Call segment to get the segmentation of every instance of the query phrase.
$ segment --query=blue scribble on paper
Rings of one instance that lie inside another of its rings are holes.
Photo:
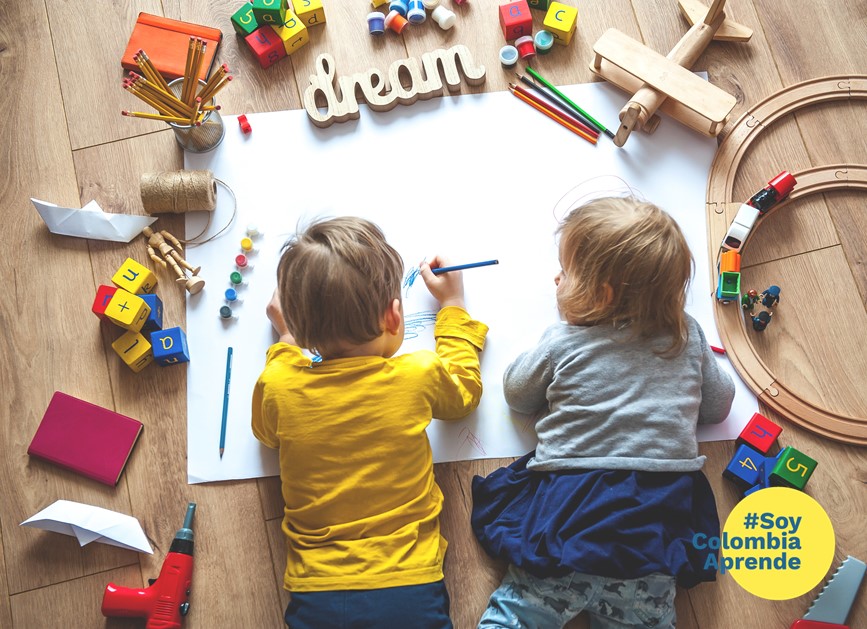
[[[433,311],[424,311],[407,315],[405,316],[405,331],[404,340],[411,340],[417,338],[424,329],[433,325],[436,321],[437,313]]]
[[[409,289],[411,288],[417,278],[420,274],[420,267],[413,267],[408,271],[403,280],[402,287],[404,289],[404,295],[408,296]]]

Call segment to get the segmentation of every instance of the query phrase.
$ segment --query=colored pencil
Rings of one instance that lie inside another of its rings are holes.
[[[593,128],[593,133],[598,136],[600,132],[593,126],[591,122],[582,115],[574,111],[568,104],[561,100],[554,94],[550,92],[527,77],[516,73],[520,81],[529,87],[552,104],[562,109],[568,109],[572,116],[589,128]]]
[[[595,145],[597,141],[594,137],[587,134],[558,114],[550,112],[539,105],[519,92],[509,89],[514,95],[532,107],[584,139]]]
[[[532,68],[528,66],[525,70],[555,94],[569,104],[569,106],[582,115],[595,127],[613,139],[614,134],[584,110],[567,97],[564,94]]]
[[[480,267],[494,265],[498,265],[498,260],[488,260],[484,261],[452,266],[432,269],[433,274],[438,276],[445,273],[467,269]]]
[[[233,348],[229,345],[227,352],[227,356],[223,405],[221,426],[219,453],[221,459],[225,449],[225,443],[227,423],[231,374],[232,366]]]
[[[519,92],[537,104],[543,109],[551,113],[557,114],[569,122],[588,135],[594,140],[598,139],[599,132],[585,125],[570,113],[543,101],[538,97],[520,86],[514,84],[510,84],[511,88]]]

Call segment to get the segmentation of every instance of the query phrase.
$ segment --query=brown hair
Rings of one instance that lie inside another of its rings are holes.
[[[387,242],[380,228],[368,220],[352,217],[339,217],[314,222],[296,233],[284,246],[277,272],[281,308],[288,328],[300,346],[325,354],[332,353],[343,343],[360,344],[373,340],[382,334],[382,318],[393,299],[399,298],[403,267],[401,256]]]
[[[693,259],[681,229],[671,216],[653,204],[630,197],[607,197],[593,200],[571,211],[559,227],[561,265],[565,274],[557,293],[559,309],[568,323],[582,325],[608,323],[617,326],[628,325],[637,337],[645,338],[658,335],[670,335],[673,341],[661,354],[675,355],[681,352],[686,343],[688,331],[684,309],[687,289],[692,273]]]

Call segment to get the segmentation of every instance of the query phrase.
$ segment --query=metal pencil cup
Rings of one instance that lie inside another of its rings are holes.
[[[206,111],[200,125],[187,125],[169,122],[168,124],[174,132],[176,141],[186,151],[197,153],[202,153],[210,151],[217,147],[223,139],[225,131],[222,119],[217,109]],[[181,77],[172,81],[168,84],[173,93],[180,99],[185,78]],[[208,103],[203,103],[211,106],[215,105],[215,100],[211,99]],[[204,86],[206,82],[199,80],[199,85]]]

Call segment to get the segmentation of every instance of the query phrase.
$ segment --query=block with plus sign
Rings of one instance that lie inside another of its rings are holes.
[[[249,3],[245,3],[232,15],[231,20],[233,26],[237,34],[245,37],[255,31],[259,26],[253,10],[253,6]]]
[[[817,466],[818,462],[793,447],[789,446],[782,450],[777,461],[770,474],[769,481],[772,486],[783,486],[803,490],[807,482]]]
[[[105,311],[108,304],[115,293],[118,290],[116,286],[100,285],[92,306],[92,312],[101,319],[106,320]]]
[[[269,24],[258,29],[251,34],[245,37],[245,41],[253,52],[262,68],[267,68],[287,56],[283,41],[273,30]]]
[[[754,449],[766,455],[776,440],[782,432],[782,428],[771,421],[759,413],[755,413],[741,432],[737,440],[738,445],[748,444]]]
[[[116,286],[134,294],[150,293],[154,290],[157,284],[156,276],[146,267],[137,262],[131,258],[127,258],[118,270],[112,277],[112,281]]]
[[[150,308],[141,297],[119,288],[110,300],[105,310],[105,315],[110,321],[123,328],[136,332],[141,330],[150,314]]]
[[[283,25],[277,26],[272,26],[273,30],[283,43],[287,55],[291,55],[305,45],[309,40],[308,30],[304,24],[295,16],[290,13],[287,16],[287,20]]]
[[[142,328],[143,333],[148,334],[151,332],[162,329],[163,311],[163,306],[162,302],[156,294],[146,294],[140,296],[150,308],[150,313],[145,322]]]
[[[532,34],[532,17],[526,0],[517,0],[517,1],[504,4],[499,7],[499,14],[500,24],[504,34],[505,39],[508,41]]]
[[[724,477],[734,482],[745,490],[760,483],[761,472],[760,467],[764,459],[762,455],[746,445],[742,445],[737,450],[734,456],[723,472]]]
[[[166,366],[184,362],[189,362],[190,359],[186,335],[180,327],[176,327],[152,332],[150,337],[153,348],[154,360],[162,366]]]
[[[152,362],[154,358],[151,345],[143,335],[135,331],[129,330],[112,343],[112,348],[130,368],[136,373],[140,372],[145,367]]]
[[[252,10],[257,24],[262,26],[269,25],[277,25],[282,24],[285,20],[288,6],[286,0],[253,0],[252,5]]]
[[[578,13],[578,9],[558,2],[551,2],[543,22],[544,29],[552,33],[554,37],[554,43],[562,45],[568,45],[577,27]]]
[[[325,14],[321,0],[291,0],[293,12],[304,25],[308,27],[326,23]]]

